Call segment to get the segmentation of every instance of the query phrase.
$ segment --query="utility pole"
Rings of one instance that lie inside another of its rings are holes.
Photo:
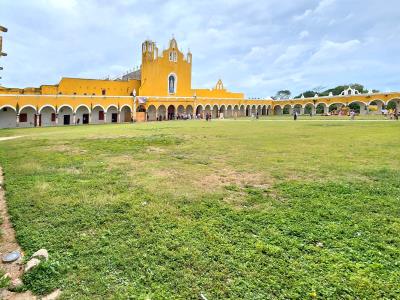
[[[2,39],[1,32],[7,32],[8,30],[8,29],[0,25],[0,57],[3,56],[7,56],[7,53],[4,53],[2,50]],[[0,70],[3,70],[3,67],[0,66]],[[1,80],[1,75],[0,78]]]

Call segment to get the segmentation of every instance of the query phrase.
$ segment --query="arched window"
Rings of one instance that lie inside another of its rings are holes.
[[[176,76],[174,74],[170,74],[168,78],[168,90],[169,94],[175,94],[176,92]]]

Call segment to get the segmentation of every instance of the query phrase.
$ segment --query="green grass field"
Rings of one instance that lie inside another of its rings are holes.
[[[5,187],[9,209],[19,242],[28,256],[41,247],[49,250],[50,260],[24,277],[24,287],[42,295],[61,287],[64,299],[198,299],[201,292],[208,299],[338,299],[400,299],[400,122],[388,121],[327,121],[297,122],[277,121],[182,121],[139,124],[0,130],[0,136],[24,136],[18,139],[0,142],[0,164],[5,170]]]

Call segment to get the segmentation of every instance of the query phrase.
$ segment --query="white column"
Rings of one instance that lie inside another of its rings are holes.
[[[76,125],[76,115],[73,111],[73,122],[72,120],[73,125]]]
[[[118,110],[117,113],[117,123],[121,123],[120,120],[121,120],[120,115],[120,110]]]
[[[16,115],[16,127],[19,127],[19,117],[20,117],[18,112]]]
[[[300,115],[304,115],[304,108],[302,107],[300,107]]]
[[[136,96],[134,96],[133,111],[133,118],[135,122],[136,120],[136,111],[137,113],[136,108]]]
[[[316,106],[313,105],[311,111],[312,115],[316,115]]]
[[[104,121],[102,122],[107,123],[107,113],[108,112],[104,111]]]
[[[59,118],[58,113],[56,113],[55,118],[55,122],[57,127],[59,123]]]
[[[36,119],[36,126],[39,127],[40,125],[40,114],[37,114],[35,115]]]

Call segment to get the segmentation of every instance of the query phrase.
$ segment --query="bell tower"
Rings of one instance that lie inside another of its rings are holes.
[[[150,62],[155,60],[158,56],[158,48],[157,48],[155,43],[150,40],[146,40],[146,41],[142,43],[142,62]]]

